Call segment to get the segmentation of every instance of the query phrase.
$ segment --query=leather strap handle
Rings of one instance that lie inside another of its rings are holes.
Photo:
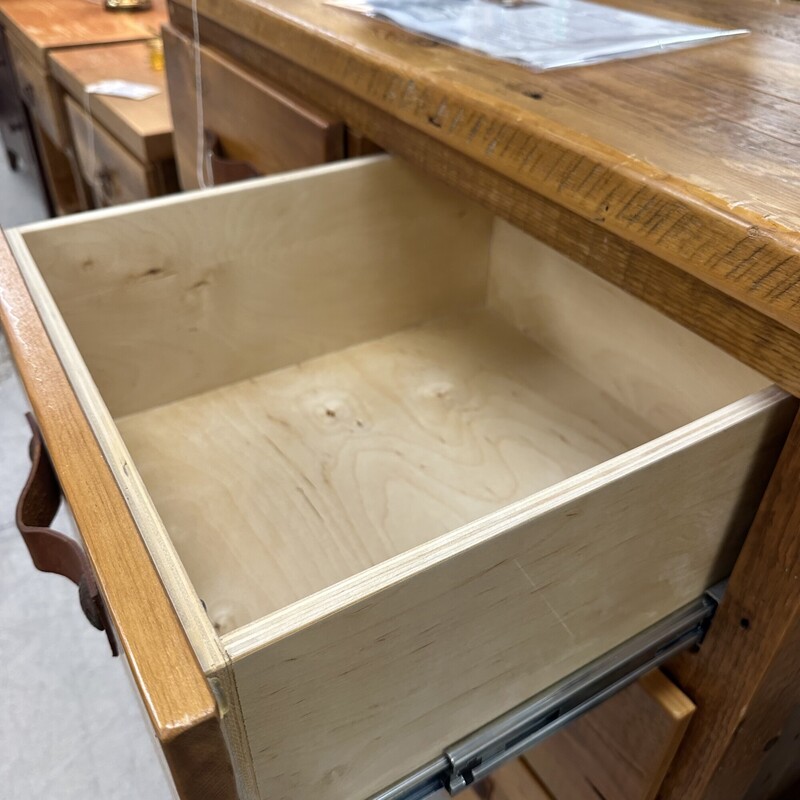
[[[214,133],[206,129],[204,133],[205,145],[205,155],[214,185],[218,185],[250,179],[262,175],[250,162],[230,158],[225,155],[223,146],[218,136]]]
[[[118,656],[117,644],[92,569],[84,552],[76,541],[50,528],[61,502],[62,496],[61,489],[37,423],[29,412],[26,416],[32,432],[29,450],[31,469],[27,481],[20,495],[16,510],[16,523],[31,556],[34,566],[41,571],[59,574],[69,579],[78,586],[80,603],[86,617],[96,629],[105,630],[113,656]]]

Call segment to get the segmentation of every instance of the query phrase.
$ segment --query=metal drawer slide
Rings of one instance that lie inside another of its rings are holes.
[[[504,763],[518,756],[577,717],[590,710],[679,652],[700,643],[716,610],[727,581],[723,581],[708,590],[705,594],[504,715],[448,748],[441,756],[377,795],[370,800],[421,800],[444,788],[453,796],[485,777]]]

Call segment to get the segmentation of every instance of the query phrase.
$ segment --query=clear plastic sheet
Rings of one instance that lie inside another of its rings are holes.
[[[390,21],[406,29],[497,58],[521,63],[540,70],[544,70],[639,56],[700,44],[716,39],[746,34],[746,29],[726,30],[664,19],[582,0],[329,0],[328,4],[349,9]]]

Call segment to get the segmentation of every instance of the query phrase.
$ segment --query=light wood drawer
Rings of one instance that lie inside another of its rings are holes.
[[[92,191],[96,205],[103,207],[146,199],[157,194],[152,169],[135,158],[109,133],[86,113],[72,98],[66,97],[65,102],[80,171]]]
[[[345,127],[341,120],[331,118],[328,114],[243,70],[211,49],[200,47],[200,60],[203,103],[202,120],[197,119],[195,56],[192,42],[166,27],[163,34],[167,74],[174,128],[176,158],[181,185],[186,189],[199,187],[198,171],[202,170],[207,185],[218,184],[254,175],[266,175],[325,163],[343,158],[345,154]],[[204,142],[205,157],[199,166],[197,157],[198,131]]]
[[[21,97],[46,134],[57,147],[63,150],[69,146],[69,137],[59,87],[33,59],[19,47],[13,38],[9,37],[8,43]]]
[[[20,268],[100,448],[223,709],[243,794],[271,799],[361,800],[441,754],[444,748],[700,595],[730,571],[796,409],[794,400],[718,350],[519,231],[398,161],[379,156],[25,228],[10,237]],[[40,417],[56,413],[42,380],[26,381]],[[111,576],[93,555],[101,587],[128,580],[129,567]],[[93,536],[90,555],[114,541],[115,529]],[[104,509],[100,502],[74,515],[84,527]],[[127,651],[150,622],[145,616],[122,642]],[[69,470],[75,457],[55,454],[56,468]],[[58,438],[64,430],[43,420],[45,437]]]

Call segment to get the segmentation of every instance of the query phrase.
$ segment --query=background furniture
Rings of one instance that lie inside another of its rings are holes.
[[[447,274],[454,299],[471,298],[469,278],[487,220],[458,202],[473,199],[495,215],[490,253],[505,253],[524,232],[561,254],[549,292],[528,291],[532,270],[519,269],[520,291],[505,293],[509,306],[545,295],[544,327],[557,323],[563,302],[565,326],[544,341],[556,351],[578,341],[577,364],[613,391],[635,340],[667,323],[644,303],[721,348],[687,359],[696,374],[670,385],[692,409],[721,374],[739,371],[725,351],[795,396],[800,394],[796,89],[800,12],[795,7],[640,0],[636,9],[701,16],[756,31],[750,38],[654,58],[541,75],[431,42],[312,0],[199,0],[204,119],[195,116],[191,10],[187,0],[172,0],[165,43],[181,180],[187,187],[340,159],[366,138],[461,193],[442,215],[436,188],[394,166],[337,167],[263,184],[263,207],[241,201],[246,187],[135,212],[151,231],[153,214],[171,214],[169,232],[140,273],[112,288],[125,309],[176,275],[155,263],[193,251],[192,214],[205,221],[212,206],[236,225],[214,227],[211,249],[188,259],[179,315],[154,315],[151,326],[177,318],[181,359],[158,374],[177,379],[199,327],[183,322],[209,309],[245,339],[251,328],[225,316],[230,307],[256,314],[258,335],[297,299],[319,296],[292,283],[284,306],[259,314],[258,303],[287,290],[283,283],[246,291],[239,303],[189,301],[185,298],[230,299],[215,281],[218,267],[258,257],[258,268],[242,274],[268,282],[272,259],[297,267],[280,273],[290,284],[306,274],[325,302],[302,329],[277,328],[295,363],[328,348],[331,330],[322,329],[343,285],[369,297],[387,276],[373,271],[418,240],[429,243],[388,277],[414,275],[413,291],[436,289],[430,282],[454,258],[461,268]],[[3,259],[3,320],[66,493],[76,514],[112,618],[182,796],[232,797],[234,771],[246,797],[304,786],[307,766],[319,791],[346,797],[370,726],[388,733],[367,764],[373,790],[402,756],[404,768],[447,726],[455,738],[522,699],[526,672],[502,665],[530,665],[537,652],[527,638],[493,640],[523,630],[490,615],[511,606],[506,594],[484,614],[469,586],[504,593],[509,582],[476,583],[527,552],[520,529],[506,530],[493,543],[512,548],[490,565],[484,549],[464,574],[414,572],[398,586],[385,584],[368,597],[327,594],[324,614],[313,594],[280,631],[221,607],[210,579],[203,609],[168,547],[157,548],[159,520],[137,491],[107,412],[80,376],[67,333],[35,278],[67,268],[45,228],[11,236],[25,281],[9,252]],[[699,451],[710,455],[694,473],[674,468],[668,481],[653,480],[650,507],[610,466],[596,481],[622,488],[613,509],[632,508],[637,536],[666,529],[664,542],[699,520],[748,535],[743,547],[725,547],[717,570],[738,554],[727,593],[703,646],[670,662],[665,670],[698,710],[651,702],[653,694],[636,687],[528,756],[544,792],[593,790],[605,779],[648,797],[721,800],[779,797],[800,779],[794,746],[800,702],[800,568],[797,425],[788,429],[797,402],[774,388],[719,409],[720,418],[689,414]],[[666,737],[636,781],[589,772],[607,738],[586,736],[588,728],[632,698],[634,728],[666,712]],[[570,266],[570,259],[635,297],[643,324],[624,332],[611,363],[580,353],[601,328],[591,313],[607,313],[611,287]],[[636,603],[603,619],[604,634],[638,615],[659,617],[669,596],[687,583],[650,580]],[[84,264],[115,263],[116,250],[90,250],[104,236],[121,248],[130,219],[112,214],[83,228]],[[122,430],[158,429],[161,404],[175,397],[152,396],[143,409],[107,378]],[[664,364],[685,363],[660,351],[635,385],[661,399]],[[547,766],[583,753],[572,788],[558,790]],[[68,282],[58,284],[82,331],[94,316]],[[668,454],[636,450],[645,477],[683,451],[676,445]],[[428,628],[404,614],[421,596],[439,605]],[[682,541],[682,579],[701,563],[694,534]],[[436,688],[428,706],[408,707],[407,689]],[[553,615],[591,613],[564,592]],[[657,535],[643,557],[615,562],[619,569],[650,566]],[[340,695],[363,712],[341,725]],[[720,466],[746,459],[735,487]],[[358,271],[377,240],[382,247],[365,279]],[[340,424],[340,405],[320,411],[321,424]],[[397,729],[377,727],[400,713],[418,715]],[[532,773],[518,763],[502,771],[511,783]],[[348,661],[363,652],[375,655],[379,669]],[[689,333],[672,327],[656,341],[671,344]],[[384,235],[368,241],[359,233],[367,221]],[[719,513],[713,503],[733,497],[734,514]],[[297,253],[316,243],[325,248],[296,263]],[[403,607],[384,630],[392,597]],[[462,667],[448,674],[436,652]],[[121,547],[136,579],[119,568]],[[608,591],[619,590],[619,574],[609,571]],[[408,636],[420,649],[397,646],[397,636]],[[246,110],[241,127],[231,124],[236,107]],[[576,652],[565,645],[548,666]],[[569,287],[594,286],[567,301]],[[470,652],[466,630],[484,644]],[[407,661],[419,658],[413,687]],[[624,533],[626,526],[612,525],[602,536]],[[391,310],[415,308],[418,295]],[[712,455],[727,441],[724,459]]]
[[[154,69],[149,42],[75,48],[53,51],[49,58],[51,72],[58,84],[64,88],[67,117],[75,153],[82,177],[91,188],[95,206],[101,207],[163,195],[178,190],[178,185],[173,154],[172,123],[163,68]],[[109,78],[118,79],[155,86],[160,92],[145,101],[85,93],[86,85]]]
[[[0,4],[0,26],[4,32],[20,99],[28,111],[32,137],[36,144],[44,178],[53,209],[59,215],[89,208],[91,199],[80,173],[75,154],[61,88],[51,75],[47,55],[55,49],[106,43],[145,40],[154,37],[165,17],[164,0],[155,0],[152,10],[134,14],[106,12],[102,5],[82,0],[3,0]]]
[[[34,195],[46,203],[47,199],[40,166],[32,136],[27,113],[18,93],[16,81],[4,32],[0,26],[0,134],[9,166],[24,178],[25,184]]]

